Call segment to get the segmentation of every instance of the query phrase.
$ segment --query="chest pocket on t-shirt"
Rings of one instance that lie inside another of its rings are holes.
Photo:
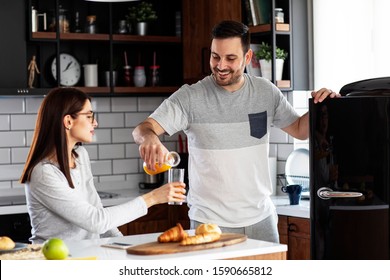
[[[267,132],[267,112],[265,111],[263,112],[252,114],[248,114],[250,127],[250,135],[259,139],[261,139]]]

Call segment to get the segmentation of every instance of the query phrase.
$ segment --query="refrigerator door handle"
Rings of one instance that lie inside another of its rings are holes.
[[[363,194],[359,192],[346,192],[334,191],[330,188],[326,187],[321,187],[323,188],[318,189],[317,194],[318,197],[324,200],[326,200],[332,198],[352,198],[361,197]]]

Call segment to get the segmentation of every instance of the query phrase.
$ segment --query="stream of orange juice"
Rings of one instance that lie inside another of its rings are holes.
[[[166,171],[170,169],[171,167],[170,165],[166,164],[165,163],[160,165],[161,164],[157,163],[155,165],[155,171],[148,169],[146,163],[144,163],[143,166],[144,171],[148,174],[151,175],[155,175]]]

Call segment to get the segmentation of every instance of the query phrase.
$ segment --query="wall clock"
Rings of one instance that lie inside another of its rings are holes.
[[[63,53],[62,52],[59,56],[60,64],[60,80],[59,84],[63,86],[72,86],[76,85],[79,81],[81,76],[81,69],[80,64],[77,60],[76,58],[69,54]],[[51,72],[55,80],[57,80],[57,63],[56,58],[54,58],[51,65]]]

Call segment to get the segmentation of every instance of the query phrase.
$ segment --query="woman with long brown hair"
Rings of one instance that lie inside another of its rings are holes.
[[[33,139],[26,163],[19,182],[27,184],[25,189],[28,212],[31,218],[32,234],[30,240],[34,243],[40,243],[50,238],[55,237],[72,240],[90,239],[122,235],[117,227],[146,214],[149,206],[170,201],[182,201],[185,197],[185,185],[179,182],[169,183],[126,203],[106,208],[102,204],[94,185],[88,153],[81,143],[88,143],[92,141],[95,129],[98,124],[94,116],[90,97],[80,90],[73,88],[55,88],[43,100],[38,113]]]

